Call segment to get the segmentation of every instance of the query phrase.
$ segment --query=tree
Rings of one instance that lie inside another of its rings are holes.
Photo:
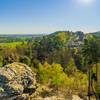
[[[20,58],[20,62],[21,62],[30,66],[30,58],[26,56],[21,56]]]
[[[48,59],[48,61],[52,59],[52,57],[54,57],[53,55],[51,58],[51,55],[58,51],[62,50],[63,48],[64,46],[65,48],[65,41],[64,37],[65,35],[54,36],[50,35],[51,36],[45,36],[41,39],[38,41],[36,40],[34,44],[32,45],[36,45],[34,47],[34,49],[37,53],[37,59],[38,59],[42,62],[43,62]]]
[[[96,64],[99,60],[99,55],[98,57],[99,53],[98,55],[99,51],[98,53],[99,49],[98,46],[96,42],[93,38],[90,37],[84,40],[84,44],[82,50],[82,54],[84,59],[84,63],[87,67],[88,72],[89,76],[88,88],[88,92],[89,100],[90,100],[90,98],[92,94],[91,95],[92,89],[92,85],[91,87],[92,83],[91,76],[92,76],[91,73],[93,64]]]
[[[73,75],[74,73],[74,71],[75,73],[77,69],[73,58],[70,58],[68,64],[67,65],[67,69],[66,67],[65,72],[69,75]]]
[[[3,66],[7,64],[15,62],[19,62],[19,54],[17,52],[16,48],[4,48],[2,52],[3,53],[2,58],[3,56]]]

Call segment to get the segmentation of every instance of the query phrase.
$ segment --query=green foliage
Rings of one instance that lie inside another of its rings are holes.
[[[52,62],[59,63],[64,67],[66,64],[68,60],[69,56],[69,50],[66,45],[71,35],[70,33],[72,32],[55,32],[55,33],[39,38],[35,40],[34,39],[33,46],[33,52],[35,52],[36,56],[35,54],[35,59],[37,59],[41,62],[43,63],[45,61],[49,62],[51,64]]]
[[[99,94],[100,94],[100,63],[98,63],[94,65],[92,69],[92,72],[96,75],[94,76],[98,75],[97,76],[96,78],[98,79],[94,80],[93,84],[94,82],[94,88],[96,93]]]
[[[59,88],[64,88],[62,89],[67,88],[65,89],[69,88],[73,90],[81,91],[85,91],[86,93],[87,89],[87,79],[88,81],[87,75],[83,73],[76,69],[76,71],[74,71],[72,75],[71,73],[69,77],[66,73],[64,73],[63,69],[60,64],[56,64],[54,63],[51,65],[46,62],[42,65],[43,64],[39,64],[39,66],[38,73],[40,82],[42,82],[42,84],[46,84],[47,86],[47,84],[54,87]],[[73,66],[73,65],[74,64],[70,65]],[[70,70],[71,72],[71,69]],[[73,69],[72,70],[73,72]]]
[[[30,65],[30,58],[26,56],[21,56],[20,58],[20,62],[24,63],[25,64]]]
[[[39,71],[38,71],[42,82],[46,82],[51,84],[52,85],[59,86],[63,85],[67,85],[67,87],[70,83],[71,85],[71,81],[68,77],[63,71],[63,69],[60,64],[54,64],[50,65],[46,62],[42,65],[43,64],[39,64]]]
[[[91,95],[90,96],[92,88],[90,87],[93,87],[92,82],[93,82],[92,79],[93,81],[92,76],[92,72],[91,74],[93,65],[98,63],[99,61],[100,55],[99,50],[100,50],[98,45],[93,37],[93,36],[90,35],[86,38],[88,39],[85,39],[84,45],[82,49],[82,52],[84,60],[85,66],[87,66],[89,78],[87,79],[89,80],[88,85],[88,89],[89,99]],[[96,78],[98,77],[97,70],[98,72],[98,67],[96,67]]]
[[[11,48],[9,47],[13,48],[17,46],[17,45],[21,45],[23,43],[21,42],[11,42],[9,43],[0,43],[0,47],[1,49],[6,48]]]
[[[4,57],[0,56],[0,67],[4,66],[3,65],[3,58]]]
[[[52,64],[52,83],[55,85],[59,86],[63,84],[64,85],[69,85],[70,84],[70,80],[66,74],[64,73],[63,69],[60,64]],[[66,81],[65,82],[65,80],[66,80]]]
[[[78,70],[75,72],[74,71],[74,76],[71,76],[72,81],[73,80],[72,84],[73,82],[72,89],[84,91],[86,92],[87,90],[87,83],[88,79],[87,75],[83,73]]]
[[[0,38],[0,43],[9,43],[18,42],[27,41],[31,39],[32,39],[32,35],[1,35]]]
[[[94,62],[94,64],[98,62],[99,58],[99,48],[95,40],[92,39],[94,38],[90,39],[91,38],[90,36],[89,40],[85,39],[84,45],[82,49],[83,59],[84,57],[85,63],[86,64],[93,64]]]
[[[2,58],[3,56],[3,65],[10,64],[8,63],[18,62],[19,60],[19,55],[16,50],[16,48],[5,48],[4,50],[3,48],[2,54],[3,52]]]
[[[73,58],[70,58],[68,64],[67,65],[67,69],[66,67],[65,72],[69,75],[73,75],[76,71],[77,69]]]

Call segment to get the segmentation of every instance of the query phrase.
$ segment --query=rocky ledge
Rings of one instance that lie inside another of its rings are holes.
[[[24,96],[24,97],[26,96],[27,98],[27,95],[30,95],[35,92],[36,88],[36,82],[35,73],[33,73],[31,69],[27,65],[20,63],[14,62],[16,63],[9,64],[1,68],[0,69],[0,100],[18,100],[19,97],[19,100],[22,100],[20,96],[21,95],[26,94],[28,94]]]

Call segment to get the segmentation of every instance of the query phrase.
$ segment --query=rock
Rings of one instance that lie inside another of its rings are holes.
[[[14,96],[16,97],[12,97],[8,100],[29,100],[29,94],[21,94],[23,95]]]
[[[55,96],[52,96],[43,98],[41,97],[31,98],[28,100],[70,100],[68,99],[67,99]]]
[[[23,94],[29,94],[29,95],[35,92],[36,86],[35,72],[34,74],[31,69],[26,65],[21,63],[13,62],[15,63],[9,64],[5,66],[0,69],[0,100],[6,98],[16,97]]]
[[[77,95],[73,95],[72,98],[72,100],[84,100],[82,99]]]

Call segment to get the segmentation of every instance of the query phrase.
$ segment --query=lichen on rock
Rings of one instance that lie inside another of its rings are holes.
[[[31,94],[34,92],[35,92],[36,86],[36,80],[35,76],[36,74],[26,65],[21,63],[15,62],[11,64],[9,64],[5,66],[0,69],[0,100],[6,98],[16,97],[25,93],[30,95]]]

